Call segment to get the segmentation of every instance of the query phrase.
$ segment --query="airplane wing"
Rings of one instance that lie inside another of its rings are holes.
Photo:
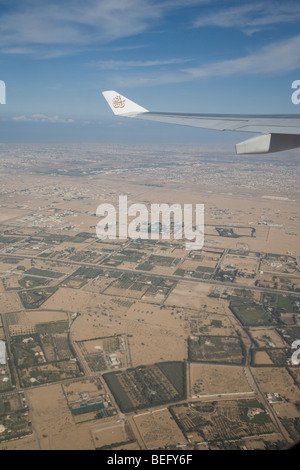
[[[102,92],[104,97],[115,115],[125,117],[155,121],[222,131],[226,130],[259,133],[259,135],[240,143],[236,144],[236,150],[237,154],[248,154],[271,153],[300,147],[300,115],[255,115],[223,114],[197,114],[175,113],[151,112],[118,93],[112,90]]]

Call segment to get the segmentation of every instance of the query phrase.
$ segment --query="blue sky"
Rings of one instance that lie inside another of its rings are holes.
[[[0,141],[7,141],[106,141],[149,142],[153,141],[236,142],[242,135],[223,133],[114,118],[101,94],[101,90],[114,89],[152,111],[227,113],[299,113],[299,108],[291,102],[291,83],[300,78],[300,1],[255,0],[251,1],[197,0],[79,0],[58,1],[16,0],[0,0],[0,79],[6,82],[6,105],[0,105]]]

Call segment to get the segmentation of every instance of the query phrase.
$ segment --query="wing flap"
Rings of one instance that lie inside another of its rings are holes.
[[[147,112],[149,113],[133,114],[127,116],[130,117],[159,122],[162,122],[187,126],[196,127],[207,129],[222,130],[236,130],[239,126],[248,124],[246,120],[242,120],[218,117],[212,117],[204,115],[186,115],[161,113],[157,113]]]
[[[245,115],[241,116],[235,115],[217,115],[164,113],[158,113],[149,112],[145,113],[132,113],[125,116],[140,119],[194,127],[223,131],[227,130],[234,131],[259,133],[296,134],[300,134],[300,117],[295,114],[295,118],[283,116],[265,116],[263,117],[251,115],[252,116]]]

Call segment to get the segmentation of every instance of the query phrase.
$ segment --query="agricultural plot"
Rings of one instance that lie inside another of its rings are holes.
[[[252,350],[251,353],[251,364],[252,366],[269,365],[273,365],[273,363],[268,353],[264,350]]]
[[[69,324],[67,320],[55,322],[39,323],[32,327],[32,334],[13,336],[11,346],[13,357],[22,386],[28,386],[34,383],[38,384],[55,381],[61,378],[72,377],[79,375],[80,371],[76,362],[68,337],[68,330]]]
[[[50,363],[19,369],[19,375],[20,381],[23,387],[28,387],[32,385],[40,385],[53,382],[59,381],[65,379],[69,379],[77,377],[81,375],[81,371],[76,363],[71,361],[59,361]]]
[[[91,372],[97,372],[125,367],[127,362],[126,353],[125,338],[120,335],[116,335],[112,337],[97,338],[89,340],[85,340],[76,342]]]
[[[233,313],[234,313],[244,326],[261,326],[274,324],[278,324],[278,319],[270,314],[262,305],[251,302],[247,303],[241,299],[237,299],[235,300],[231,300],[229,307]]]
[[[67,287],[76,288],[80,288],[86,284],[89,280],[99,278],[97,277],[103,275],[103,270],[99,268],[87,267],[80,267],[70,276],[63,282],[62,286]]]
[[[75,261],[89,263],[98,264],[103,258],[103,253],[100,251],[96,250],[80,250],[76,251],[70,250],[71,252],[70,256],[68,257],[70,261]]]
[[[149,287],[145,280],[144,276],[140,276],[137,274],[129,274],[125,273],[114,282],[109,285],[105,292],[106,295],[134,298],[140,299],[142,297]]]
[[[253,399],[251,400],[239,400],[212,402],[198,402],[181,405],[175,405],[171,407],[171,411],[178,425],[186,437],[192,442],[197,442],[203,439],[208,443],[215,444],[229,440],[236,439],[241,439],[247,436],[273,433],[275,429],[270,417],[261,403]]]
[[[104,374],[104,378],[121,410],[127,412],[152,406],[156,406],[180,400],[185,397],[185,367],[184,363],[178,362],[162,363],[147,367],[143,366],[133,369],[128,369],[122,372]]]
[[[5,291],[11,291],[20,289],[20,281],[22,281],[22,275],[20,274],[15,274],[17,273],[11,274],[10,272],[10,275],[1,279],[1,282]]]
[[[18,281],[19,285],[23,288],[27,288],[25,289],[31,288],[35,288],[35,287],[48,285],[50,282],[50,280],[45,278],[29,276],[24,276],[23,278]]]
[[[299,298],[292,296],[294,295],[267,294],[262,295],[262,303],[269,306],[275,314],[296,313],[300,313]]]
[[[146,271],[152,271],[154,267],[154,265],[148,262],[143,262],[137,266],[136,267],[135,269],[137,270]]]
[[[49,298],[57,291],[57,287],[51,287],[47,288],[41,289],[36,289],[25,291],[20,292],[19,295],[25,309],[31,309],[38,308]]]
[[[3,392],[11,389],[12,387],[11,379],[8,367],[8,364],[0,364],[0,392]]]
[[[216,265],[216,261],[209,262],[207,259],[200,264],[199,261],[206,258],[200,256],[194,255],[194,258],[188,258],[181,263],[179,268],[174,272],[175,275],[184,276],[190,276],[198,278],[207,279],[211,278],[215,270]]]
[[[135,270],[149,272],[156,274],[165,275],[169,275],[173,274],[174,270],[180,261],[180,258],[171,257],[162,255],[149,255],[145,256],[135,264]]]
[[[195,261],[200,265],[208,266],[214,268],[218,263],[223,253],[223,250],[212,250],[204,249],[200,251],[202,252],[196,251],[190,251],[187,259],[191,259]]]
[[[106,276],[100,276],[96,278],[89,281],[87,285],[83,287],[83,290],[86,290],[91,292],[102,293],[113,281],[112,277]],[[79,284],[80,287],[81,286],[86,282],[84,281],[83,283],[79,282],[78,284],[76,282],[76,288]],[[71,282],[68,287],[72,287]],[[73,280],[74,283],[77,280]]]
[[[143,274],[131,274],[125,273],[114,282],[113,281],[103,293],[107,295],[125,297],[135,299],[144,299],[149,301],[160,302],[164,300],[175,283],[174,281],[169,281],[159,277],[148,276]]]
[[[221,237],[234,238],[238,238],[242,236],[249,236],[250,234],[249,235],[239,234],[238,235],[237,230],[230,227],[215,227],[215,229],[219,235]]]
[[[291,358],[291,349],[289,348],[273,348],[267,351],[267,352],[272,362],[275,366],[285,366],[290,362]]]
[[[259,258],[250,256],[245,256],[234,254],[227,254],[223,259],[222,264],[221,262],[222,269],[237,269],[242,272],[244,272],[250,274],[255,274],[258,268],[259,260]]]
[[[267,348],[271,348],[275,347],[278,348],[286,346],[286,343],[279,333],[275,329],[267,328],[251,328],[250,332],[253,339],[258,348],[262,348],[263,347]]]
[[[46,362],[46,358],[41,346],[39,335],[35,334],[29,336],[17,336],[13,338],[12,343],[12,351],[16,367],[19,368],[25,368],[44,363]]]
[[[125,249],[111,256],[107,259],[103,261],[103,265],[117,266],[121,265],[125,267],[135,267],[137,263],[141,263],[146,256],[146,252],[130,249]]]
[[[299,339],[300,337],[300,326],[296,326],[294,327],[278,328],[277,331],[285,342],[289,345],[291,346],[294,341]]]
[[[72,351],[71,351],[67,333],[65,331],[64,333],[48,334],[49,333],[40,334],[41,343],[48,363],[49,362],[67,360],[74,358]]]
[[[149,262],[154,264],[155,265],[160,266],[164,266],[171,267],[175,266],[179,263],[180,259],[181,258],[176,258],[167,256],[155,255],[150,255],[149,260]]]
[[[294,257],[283,255],[270,254],[266,254],[264,259],[262,259],[260,269],[265,272],[291,274],[298,273],[298,265],[296,260]]]
[[[154,286],[150,286],[145,293],[142,298],[144,300],[149,302],[158,303],[162,303],[166,298],[170,289],[165,287]]]
[[[216,269],[208,266],[203,266],[199,265],[201,266],[197,266],[196,270],[191,273],[191,276],[195,278],[206,279],[210,279],[213,275]]]
[[[68,315],[64,312],[52,310],[53,311],[37,310],[33,310],[31,311],[24,311],[6,314],[6,319],[9,329],[10,335],[13,336],[32,334],[40,332],[59,332],[67,330],[69,325]]]
[[[292,417],[288,418],[286,417],[281,420],[285,428],[288,432],[292,442],[299,442],[300,436],[300,418],[298,417]]]
[[[242,364],[244,360],[243,345],[239,338],[226,336],[227,337],[217,336],[190,336],[188,342],[188,357],[191,362],[214,362],[221,363]]]
[[[256,367],[252,369],[252,371],[256,381],[257,381],[262,392],[266,394],[272,394],[276,393],[280,395],[283,400],[289,400],[294,403],[296,403],[299,401],[300,391],[298,387],[290,373],[288,368],[284,367],[276,367]],[[289,370],[293,371],[293,367]]]
[[[85,241],[89,238],[93,236],[94,235],[87,233],[89,232],[80,232],[74,236],[59,234],[50,234],[43,237],[42,240],[44,243],[52,245],[56,245],[60,244],[64,242],[73,243],[81,243]]]
[[[56,271],[49,270],[32,267],[28,270],[24,272],[24,274],[32,276],[36,276],[49,278],[58,279],[64,275],[64,273]]]
[[[256,349],[252,350],[252,365],[257,366],[262,365],[285,366],[290,362],[291,358],[291,348],[271,348],[263,350]]]
[[[68,406],[76,422],[79,423],[84,421],[105,418],[111,416],[116,415],[117,411],[113,405],[109,396],[98,378],[93,378],[85,380],[62,384],[63,392],[68,404]]]
[[[11,393],[11,394],[0,395],[0,442],[21,438],[31,434],[32,430],[27,404],[23,393]]]
[[[259,267],[259,258],[255,256],[246,255],[244,256],[236,254],[227,254],[222,261],[220,268],[220,272],[222,272],[225,279],[226,273],[227,272],[234,274],[234,281],[238,283],[245,283],[253,285],[254,281],[253,281],[256,275]],[[247,281],[247,279],[252,281]]]

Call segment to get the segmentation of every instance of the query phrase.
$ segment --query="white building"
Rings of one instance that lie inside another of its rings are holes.
[[[5,342],[1,340],[0,341],[0,364],[5,365],[6,363],[6,351]]]

